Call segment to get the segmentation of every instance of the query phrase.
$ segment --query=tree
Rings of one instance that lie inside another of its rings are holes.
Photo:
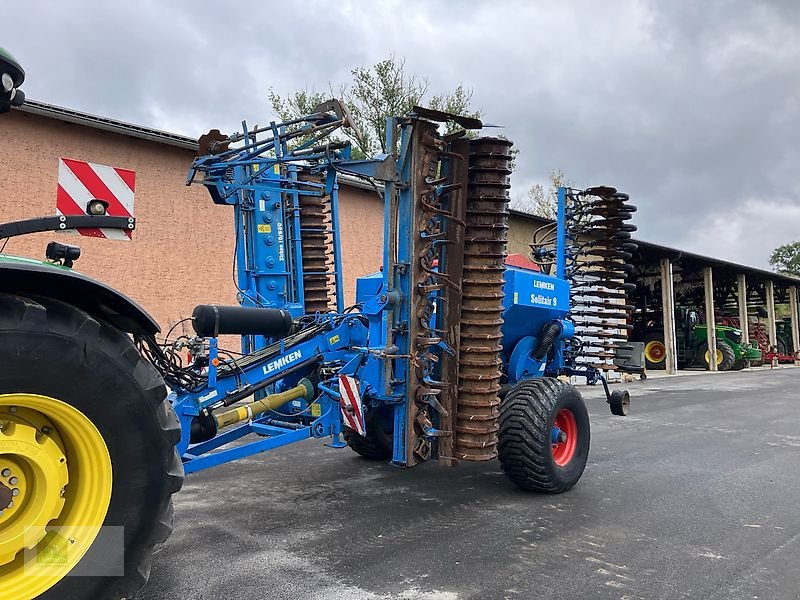
[[[570,184],[563,172],[560,170],[552,170],[549,175],[550,181],[550,186],[547,190],[542,184],[536,184],[531,187],[528,192],[527,199],[522,201],[520,206],[520,210],[541,217],[555,220],[557,215],[557,198],[558,188],[562,186],[568,187]]]
[[[778,272],[790,275],[800,276],[800,240],[777,247],[771,254],[769,260],[770,265]]]
[[[408,114],[414,106],[422,105],[428,92],[428,80],[406,72],[405,61],[391,57],[368,68],[358,67],[351,70],[352,82],[339,86],[337,95],[329,83],[329,93],[301,90],[282,97],[270,88],[269,99],[273,109],[281,120],[290,120],[311,113],[316,105],[332,96],[338,96],[347,106],[359,131],[344,128],[341,134],[353,144],[353,157],[363,158],[387,152],[385,141],[386,121],[388,117]],[[459,115],[480,118],[481,113],[470,108],[472,91],[460,84],[451,92],[432,96],[428,102],[431,108]],[[448,134],[460,128],[454,123],[447,123],[445,129]]]

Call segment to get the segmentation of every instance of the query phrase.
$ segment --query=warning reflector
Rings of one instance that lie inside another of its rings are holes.
[[[364,421],[363,407],[357,380],[351,376],[343,375],[339,375],[339,386],[341,410],[345,425],[356,432],[360,435],[364,436],[366,432]]]
[[[86,215],[87,204],[92,200],[103,200],[108,204],[107,215],[118,217],[134,217],[135,171],[102,165],[62,157],[59,161],[56,211],[58,215],[75,216]],[[76,232],[84,236],[123,240],[130,240],[132,231],[102,228],[79,228]]]

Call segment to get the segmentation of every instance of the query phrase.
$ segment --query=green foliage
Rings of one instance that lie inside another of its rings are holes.
[[[561,169],[551,171],[549,176],[550,180],[550,187],[546,189],[540,184],[533,185],[528,192],[527,202],[523,203],[522,210],[531,214],[549,219],[555,220],[557,215],[557,192],[559,187],[563,186],[568,187],[570,183]]]
[[[778,247],[773,251],[769,259],[769,263],[777,272],[800,277],[800,241],[796,241]]]
[[[423,105],[429,87],[428,80],[406,72],[405,62],[392,56],[368,68],[358,67],[351,70],[352,81],[339,87],[338,97],[347,105],[357,129],[343,129],[341,134],[353,144],[353,158],[364,158],[387,152],[385,141],[386,121],[388,117],[408,114],[414,106]],[[330,93],[298,91],[283,97],[270,88],[269,99],[273,109],[280,119],[289,120],[310,113],[318,103],[337,95],[330,85]],[[472,92],[460,84],[451,92],[431,96],[428,104],[432,108],[455,114],[480,118],[481,113],[470,109]],[[446,123],[447,134],[461,129],[453,123]]]
[[[297,116],[311,114],[317,105],[329,99],[327,94],[304,90],[297,91],[284,98],[279,97],[271,88],[268,95],[271,104],[274,111],[282,121],[287,121],[293,119]]]

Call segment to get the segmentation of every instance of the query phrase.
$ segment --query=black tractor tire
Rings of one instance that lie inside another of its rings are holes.
[[[517,383],[504,398],[500,405],[498,453],[502,470],[515,485],[524,490],[548,493],[559,493],[567,491],[577,483],[585,468],[588,457],[590,442],[590,432],[588,412],[580,394],[576,388],[569,384],[553,378],[534,378]],[[564,464],[557,464],[552,441],[554,422],[563,409],[572,414],[576,428],[574,450]]]
[[[654,333],[650,333],[645,338],[644,343],[645,365],[647,369],[658,370],[664,370],[666,367],[666,349],[664,343],[664,339],[662,334]]]
[[[788,354],[787,345],[782,340],[778,340],[776,345],[777,351],[780,355],[786,355]]]
[[[55,300],[0,293],[0,394],[27,393],[49,396],[77,408],[94,424],[108,448],[113,480],[110,500],[103,527],[123,527],[124,570],[119,577],[91,576],[92,565],[107,565],[108,546],[95,542],[72,570],[89,572],[88,576],[65,576],[42,594],[39,598],[83,600],[132,598],[147,582],[154,545],[165,541],[172,531],[173,521],[172,495],[181,488],[184,472],[176,447],[181,435],[179,422],[166,397],[166,388],[158,372],[143,359],[126,334],[72,306]]]
[[[749,366],[749,364],[748,360],[743,358],[735,361],[730,369],[736,371],[741,370]]]
[[[362,436],[352,429],[345,427],[343,431],[343,436],[349,447],[360,456],[369,460],[378,461],[389,461],[393,455],[393,436],[391,432],[385,431],[381,425],[381,420],[378,414],[378,409],[373,409],[365,411],[365,420],[366,436]]]
[[[726,371],[731,370],[736,360],[734,351],[730,345],[721,340],[717,340],[717,349],[722,355],[722,360],[718,363],[717,368],[718,371]],[[710,369],[710,365],[706,357],[708,350],[708,345],[704,343],[698,347],[698,358],[700,362],[707,370]]]

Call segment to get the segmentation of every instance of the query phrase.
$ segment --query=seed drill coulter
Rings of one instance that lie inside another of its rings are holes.
[[[187,474],[309,438],[322,438],[335,448],[347,446],[364,457],[409,468],[435,459],[450,464],[499,458],[501,469],[522,489],[553,493],[570,489],[582,475],[589,451],[589,419],[580,393],[565,380],[575,375],[604,384],[613,413],[625,414],[630,399],[625,391],[609,392],[604,375],[626,341],[626,294],[632,207],[614,188],[559,189],[558,222],[536,233],[531,269],[505,265],[512,144],[505,139],[440,133],[442,122],[453,121],[468,131],[481,128],[481,122],[422,108],[388,121],[386,146],[392,153],[369,160],[350,160],[350,146],[338,136],[340,128],[353,126],[345,107],[334,99],[306,117],[225,136],[214,130],[200,139],[200,154],[191,167],[187,182],[206,186],[214,203],[230,207],[235,223],[238,306],[199,305],[190,319],[194,334],[159,340],[159,326],[129,298],[70,269],[76,250],[51,244],[46,263],[0,255],[0,598],[129,598],[145,583],[153,544],[165,540],[171,529],[171,497]],[[357,177],[371,182],[382,199],[385,219],[379,272],[357,279],[355,304],[345,308],[338,195],[340,177]],[[0,225],[0,239],[29,232],[86,226],[133,228],[136,222],[118,219],[94,204],[81,217],[52,217]],[[233,351],[227,336],[241,335],[241,347]],[[74,568],[94,577],[67,577]],[[63,561],[40,561],[41,556],[63,556]]]

